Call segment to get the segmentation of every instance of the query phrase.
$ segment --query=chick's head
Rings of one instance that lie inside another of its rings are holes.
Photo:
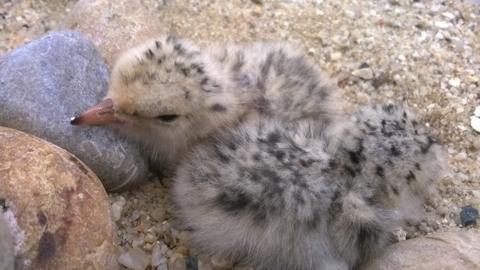
[[[202,138],[231,119],[234,110],[231,110],[233,97],[228,95],[220,75],[221,71],[216,69],[199,50],[172,37],[167,37],[148,42],[138,47],[130,49],[119,58],[113,68],[108,93],[103,101],[72,120],[72,124],[79,125],[96,125],[113,124],[122,132],[157,151],[161,148],[173,148],[182,147],[191,141]]]

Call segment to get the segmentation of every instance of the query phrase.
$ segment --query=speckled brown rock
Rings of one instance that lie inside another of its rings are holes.
[[[118,269],[115,254],[115,228],[110,216],[110,208],[107,196],[98,178],[77,158],[59,147],[28,134],[0,126],[0,197],[6,206],[6,211],[2,214],[9,217],[7,220],[14,239],[16,269]]]
[[[99,49],[110,68],[116,56],[121,52],[140,43],[149,39],[154,38],[162,33],[161,24],[153,22],[155,17],[150,9],[149,11],[141,0],[121,0],[117,1],[103,0],[81,0],[71,7],[71,13],[66,19],[66,26],[71,29],[82,32],[92,39],[94,43]]]
[[[452,270],[471,270],[480,269],[480,233],[471,231],[467,232],[455,232],[439,233],[400,242],[389,247],[382,256],[371,264],[366,270],[429,270],[433,269]]]

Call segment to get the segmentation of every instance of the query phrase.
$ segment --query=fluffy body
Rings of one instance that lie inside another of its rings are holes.
[[[425,196],[431,189],[432,183],[440,174],[444,166],[440,147],[423,132],[410,114],[404,116],[404,109],[393,106],[375,108],[364,108],[337,130],[335,136],[321,132],[314,121],[308,120],[289,122],[269,118],[251,119],[230,130],[220,132],[208,143],[198,146],[180,167],[174,180],[173,197],[180,223],[191,231],[191,244],[199,253],[219,254],[237,262],[254,265],[258,269],[294,269],[298,270],[329,269],[358,269],[390,242],[393,229],[418,216],[422,209]]]

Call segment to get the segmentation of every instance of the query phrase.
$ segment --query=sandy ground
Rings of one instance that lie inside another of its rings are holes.
[[[180,36],[203,42],[246,42],[256,40],[288,41],[304,50],[321,65],[328,74],[337,79],[348,100],[354,104],[383,101],[403,102],[413,108],[447,149],[452,172],[438,183],[441,198],[427,206],[427,218],[414,229],[408,230],[406,238],[435,231],[479,230],[479,225],[463,229],[458,218],[461,207],[470,204],[480,208],[480,134],[470,126],[470,118],[476,106],[480,106],[480,6],[476,0],[428,1],[409,0],[305,1],[300,0],[280,1],[195,1],[145,0],[143,4],[158,11],[156,21]],[[124,252],[135,246],[149,257],[153,249],[154,256],[168,258],[170,269],[184,269],[185,261],[190,265],[195,264],[184,241],[185,234],[172,228],[166,190],[169,179],[161,181],[153,177],[147,185],[134,191],[110,195]],[[12,1],[0,0],[0,55],[57,28],[74,1],[64,0],[20,0]],[[198,263],[201,269],[209,269],[209,259],[201,259]]]

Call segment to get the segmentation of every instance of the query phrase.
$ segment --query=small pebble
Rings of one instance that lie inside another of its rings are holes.
[[[258,5],[253,9],[252,14],[253,15],[257,17],[260,17],[262,14],[262,7]]]
[[[479,213],[478,209],[475,208],[469,205],[462,207],[460,214],[461,225],[466,226],[475,225],[476,223],[476,221],[479,217]]]
[[[471,121],[471,125],[474,130],[478,132],[480,132],[480,117],[472,116],[470,117]]]
[[[112,204],[111,208],[112,218],[115,222],[119,220],[120,220],[123,211],[124,205],[125,207],[126,202],[125,198],[123,196],[119,196],[117,200]]]
[[[165,257],[163,255],[161,251],[160,243],[158,242],[156,242],[152,248],[151,261],[151,265],[155,267],[159,265],[164,261],[165,261]]]
[[[155,242],[157,239],[158,238],[154,235],[149,233],[145,235],[145,238],[144,238],[146,242],[151,243]]]
[[[469,83],[476,83],[480,81],[480,78],[476,76],[472,75],[468,75],[466,78]]]
[[[143,245],[143,250],[146,251],[151,251],[153,247],[154,246],[150,243],[147,243]]]
[[[335,61],[341,59],[342,57],[342,53],[340,52],[335,52],[330,55],[331,60]]]
[[[362,69],[358,69],[352,72],[352,76],[353,75],[357,77],[361,78],[365,80],[369,80],[373,79],[374,75],[372,69],[368,68],[360,68]]]
[[[357,95],[357,99],[360,104],[364,104],[365,105],[369,103],[370,102],[370,98],[366,93],[362,92],[358,92]]]
[[[356,17],[356,12],[354,10],[348,9],[344,11],[346,16],[347,16],[347,17],[352,19]]]
[[[455,19],[455,15],[449,12],[446,12],[442,13],[443,16],[450,20],[451,20]]]
[[[142,251],[138,249],[134,248],[125,253],[120,255],[118,258],[118,263],[130,269],[135,270],[142,270],[146,269],[150,262],[151,261],[149,256]]]
[[[134,210],[131,215],[130,218],[131,221],[135,221],[140,218],[140,216],[143,214],[138,210]]]
[[[476,116],[480,118],[480,106],[477,106],[474,112],[474,116]]]
[[[434,23],[436,27],[443,29],[445,29],[451,26],[451,24],[447,22],[443,21],[438,21]]]
[[[400,227],[400,228],[395,229],[393,232],[393,233],[395,237],[398,242],[406,240],[407,233],[404,229]]]
[[[459,87],[461,82],[459,78],[453,78],[448,81],[448,82],[450,86],[455,87]]]
[[[137,236],[133,238],[131,243],[132,247],[138,247],[144,244],[145,242],[144,236],[142,235],[138,235],[140,236]]]
[[[458,161],[462,161],[466,159],[467,159],[468,156],[467,156],[466,152],[462,152],[458,153],[458,154],[454,156],[454,159]]]

